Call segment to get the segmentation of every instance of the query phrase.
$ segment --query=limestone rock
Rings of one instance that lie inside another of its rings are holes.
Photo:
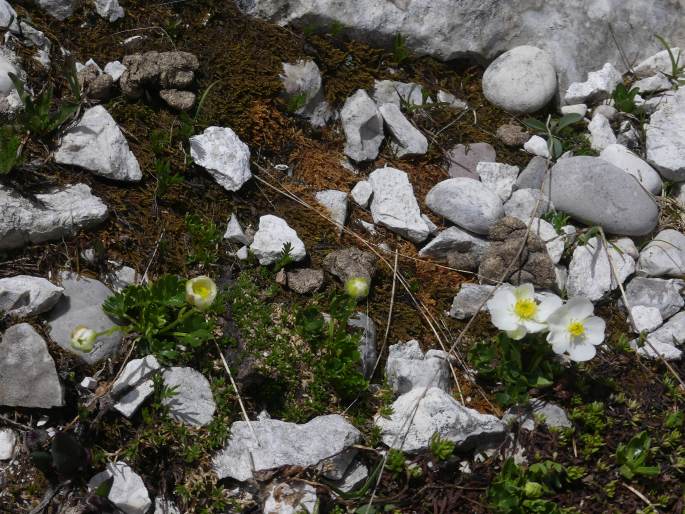
[[[485,302],[489,299],[496,286],[464,283],[461,287],[454,299],[449,313],[450,317],[460,320],[466,320],[477,314],[482,305],[482,310],[485,310]]]
[[[660,173],[666,179],[677,182],[685,181],[685,88],[680,88],[671,101],[665,104],[652,115],[646,129],[646,145],[647,159]]]
[[[207,128],[202,134],[191,137],[190,142],[191,157],[196,164],[206,169],[215,180],[225,189],[229,191],[238,191],[252,176],[250,169],[250,151],[247,145],[241,141],[232,129],[221,127],[213,126]]]
[[[376,158],[384,138],[383,125],[383,119],[375,103],[364,90],[360,90],[347,99],[340,113],[341,120],[346,138],[346,143],[344,151],[345,155],[357,162],[371,160]]]
[[[631,307],[639,306],[652,307],[657,308],[664,320],[669,318],[681,310],[685,305],[685,301],[682,294],[685,289],[685,281],[674,279],[667,280],[656,278],[638,277],[632,279],[626,286],[625,290],[628,303]]]
[[[17,442],[17,438],[14,431],[6,428],[0,430],[0,461],[4,461],[12,459],[14,455]]]
[[[325,208],[328,212],[329,217],[333,220],[337,228],[338,235],[342,234],[347,216],[348,206],[347,193],[336,190],[326,190],[315,193],[315,197],[316,201]]]
[[[589,72],[586,81],[581,83],[580,82],[572,83],[566,92],[564,99],[566,104],[575,104],[600,101],[609,98],[615,88],[622,80],[622,75],[611,63],[607,62],[600,70]]]
[[[373,98],[378,106],[389,103],[401,108],[404,103],[412,106],[421,106],[424,102],[422,88],[419,84],[413,83],[405,83],[397,81],[387,80],[375,80],[374,87]]]
[[[207,425],[213,418],[216,407],[209,382],[202,374],[190,367],[170,367],[163,372],[164,385],[169,388],[175,388],[175,393],[172,397],[163,399],[162,402],[169,410],[171,417],[180,422],[195,427]]]
[[[516,189],[535,189],[540,190],[543,186],[543,184],[548,173],[548,169],[551,165],[547,159],[539,156],[535,156],[530,160],[528,164],[519,175],[516,181]]]
[[[437,235],[432,241],[422,248],[418,255],[421,257],[428,257],[440,260],[448,260],[451,255],[456,260],[456,253],[460,256],[458,259],[462,265],[458,268],[470,271],[477,269],[479,263],[486,251],[488,246],[488,242],[485,238],[472,234],[457,227],[449,227]]]
[[[350,195],[356,204],[363,208],[367,208],[373,193],[373,189],[370,183],[365,180],[357,182],[351,191]]]
[[[405,343],[400,343],[390,346],[386,368],[386,376],[388,383],[396,394],[403,394],[415,388],[437,387],[449,392],[452,384],[447,354],[443,351],[437,350],[430,350],[424,354],[417,340],[412,340]]]
[[[97,489],[99,485],[113,477],[112,485],[107,497],[113,504],[126,514],[146,514],[153,505],[146,487],[142,479],[129,465],[124,462],[114,462],[108,464],[105,471],[97,474],[89,481],[88,488],[92,491]]]
[[[478,163],[483,162],[495,162],[496,158],[496,153],[494,147],[487,143],[475,143],[467,145],[459,144],[452,148],[447,154],[447,161],[449,168],[449,174],[451,178],[463,177],[472,178],[478,180],[478,175],[476,171]]]
[[[160,365],[155,357],[151,355],[141,359],[134,359],[128,362],[121,373],[119,377],[113,384],[110,393],[115,400],[113,407],[122,414],[127,417],[131,417],[137,409],[154,391],[154,386],[151,376],[160,369]]]
[[[588,126],[590,133],[590,139],[591,147],[596,151],[601,152],[610,145],[616,144],[616,138],[608,119],[600,113],[598,113],[593,116],[592,120]]]
[[[231,242],[246,245],[251,244],[252,240],[246,235],[241,226],[236,215],[232,214],[228,222],[226,230],[223,237],[227,240]]]
[[[95,5],[97,13],[102,17],[109,20],[111,22],[117,21],[119,19],[124,17],[125,15],[124,9],[120,5],[118,0],[95,0]]]
[[[661,194],[663,183],[658,173],[647,163],[624,146],[619,144],[612,144],[605,147],[601,152],[599,157],[604,160],[623,170],[638,180],[646,190],[656,195]]]
[[[404,115],[398,106],[392,103],[381,104],[378,109],[389,131],[393,138],[392,149],[399,158],[410,156],[422,155],[426,153],[428,149],[428,142],[426,138]]]
[[[481,182],[487,186],[499,196],[502,202],[507,201],[511,195],[519,171],[518,167],[500,163],[482,162],[476,166],[476,172],[480,178]]]
[[[72,15],[75,9],[79,6],[80,2],[79,0],[36,0],[39,7],[45,11],[51,16],[61,21]]]
[[[526,221],[533,217],[539,218],[548,212],[554,210],[554,207],[549,200],[548,196],[544,195],[539,189],[518,189],[512,193],[510,197],[503,206],[505,215],[510,216]]]
[[[317,490],[308,483],[294,482],[290,483],[286,482],[271,485],[266,491],[267,497],[264,503],[263,514],[315,514],[318,510]]]
[[[658,233],[641,251],[638,262],[638,270],[640,275],[657,277],[664,276],[680,277],[685,275],[685,235],[676,230],[670,229],[666,229]]]
[[[63,289],[53,284],[44,278],[25,275],[17,275],[17,276],[0,279],[0,313],[14,317],[26,317],[44,313],[50,310],[58,301],[62,295]]]
[[[195,104],[196,96],[194,92],[175,89],[164,89],[160,91],[160,97],[170,108],[180,111],[190,111]]]
[[[324,93],[320,71],[316,63],[310,60],[300,60],[293,64],[283,63],[283,73],[280,77],[285,91],[286,97],[289,102],[297,102],[297,108],[295,114],[302,116],[309,120],[313,127],[323,127],[333,115],[329,105],[324,99]]]
[[[533,135],[524,145],[524,150],[529,153],[538,156],[548,159],[551,157],[549,151],[549,147],[547,141],[543,138],[537,135]]]
[[[497,130],[496,135],[498,139],[508,146],[519,147],[526,144],[531,139],[531,135],[523,129],[520,125],[513,123],[510,123],[499,126]]]

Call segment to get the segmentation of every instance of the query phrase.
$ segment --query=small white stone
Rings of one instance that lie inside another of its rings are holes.
[[[246,246],[242,246],[235,254],[235,255],[238,259],[243,260],[243,261],[248,259],[249,255],[248,247]]]
[[[408,120],[397,105],[390,103],[380,105],[379,111],[393,138],[391,146],[398,158],[409,156],[423,155],[427,152],[428,146],[428,142],[425,136],[413,125]]]
[[[196,164],[206,169],[218,183],[228,191],[238,191],[252,176],[250,169],[250,151],[248,146],[240,140],[236,133],[229,128],[210,126],[202,134],[191,137],[190,142],[191,157]]]
[[[354,202],[358,205],[363,208],[367,208],[373,193],[373,189],[370,183],[365,180],[357,182],[351,191],[351,195]]]
[[[590,133],[590,138],[591,146],[594,150],[602,152],[608,146],[616,143],[616,138],[609,121],[605,116],[600,113],[596,113],[593,117],[588,126]]]
[[[360,89],[347,99],[340,112],[340,117],[346,137],[345,155],[357,162],[372,160],[376,158],[384,138],[383,125],[383,119],[375,103],[364,90]]]
[[[451,107],[457,110],[465,110],[469,108],[468,104],[462,100],[458,99],[457,97],[450,93],[442,90],[439,90],[437,94],[437,101],[441,103],[446,103]]]
[[[104,68],[104,72],[112,77],[113,81],[116,83],[127,68],[119,61],[113,61],[106,64]]]
[[[92,377],[83,377],[85,378],[81,381],[79,385],[83,388],[88,390],[93,391],[97,388],[98,383],[96,379]]]
[[[142,479],[130,466],[123,462],[115,462],[107,465],[106,470],[97,474],[89,481],[88,485],[89,491],[94,491],[104,482],[114,477],[110,490],[107,497],[113,504],[127,514],[146,514],[152,506],[152,502]]]
[[[610,63],[606,63],[601,70],[588,73],[588,77],[586,82],[580,83],[576,82],[571,84],[567,90],[564,99],[567,105],[575,104],[584,103],[588,100],[593,101],[601,100],[609,97],[615,88],[622,80],[622,74]]]
[[[296,262],[304,259],[306,255],[305,245],[294,230],[281,218],[271,215],[260,216],[259,226],[258,230],[250,247],[250,249],[262,265],[270,265],[277,261],[282,255],[283,248],[286,243],[290,243],[291,247],[290,256]]]
[[[124,10],[119,4],[118,0],[95,0],[95,5],[97,13],[102,17],[112,22],[116,21],[121,18],[125,16]]]
[[[519,171],[518,167],[500,163],[486,162],[479,162],[476,168],[476,172],[479,176],[483,184],[484,184],[497,194],[503,202],[509,199],[512,193]]]
[[[0,461],[9,460],[13,457],[16,445],[17,440],[15,432],[9,429],[0,429]]]
[[[331,219],[337,227],[338,235],[342,234],[347,216],[348,206],[347,194],[344,192],[336,190],[326,190],[315,193],[315,200],[326,209]]]
[[[561,106],[561,112],[563,115],[570,114],[578,114],[583,117],[585,116],[588,110],[588,106],[582,102],[577,104]]]
[[[235,214],[232,214],[228,222],[226,230],[224,234],[224,239],[234,243],[239,243],[245,245],[251,244],[251,242],[246,235],[241,226]]]
[[[550,158],[549,150],[547,142],[545,139],[537,135],[533,135],[523,146],[524,150],[531,154],[546,158]]]
[[[657,329],[664,323],[660,312],[658,308],[637,305],[631,308],[631,315],[629,321],[632,321],[633,328],[638,333],[647,332],[651,332]]]

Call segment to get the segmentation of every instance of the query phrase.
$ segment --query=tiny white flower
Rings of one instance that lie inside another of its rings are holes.
[[[487,303],[493,325],[506,332],[509,337],[516,340],[520,340],[528,333],[535,333],[543,331],[547,328],[546,322],[548,317],[562,305],[562,300],[554,294],[546,294],[540,302],[536,300],[533,284],[523,284],[517,287],[509,285],[501,285]]]
[[[356,278],[352,278],[347,280],[345,284],[345,289],[348,295],[353,298],[358,300],[366,297],[369,293],[370,286],[370,282],[367,278],[358,277]]]
[[[588,361],[596,355],[596,346],[602,343],[604,339],[605,323],[603,319],[593,315],[594,308],[591,301],[583,297],[574,297],[550,316],[547,321],[550,331],[546,340],[551,344],[554,352],[558,354],[567,354],[571,360],[578,362]]]
[[[72,347],[75,349],[85,353],[91,352],[97,339],[97,333],[84,325],[77,325],[74,329],[71,334],[70,342]]]
[[[217,295],[217,288],[215,282],[210,278],[206,276],[198,276],[198,277],[191,279],[186,282],[186,301],[200,310],[206,310],[212,305]]]

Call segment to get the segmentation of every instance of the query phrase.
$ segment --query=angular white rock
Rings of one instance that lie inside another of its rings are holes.
[[[232,214],[228,222],[226,230],[223,237],[227,240],[231,242],[247,245],[251,243],[240,225],[236,215]]]
[[[640,253],[638,264],[638,271],[640,275],[657,277],[664,276],[680,277],[685,275],[685,235],[678,231],[673,229],[667,229],[658,233],[651,242],[646,245]]]
[[[365,180],[363,180],[356,183],[350,193],[354,202],[358,205],[363,208],[367,208],[373,193],[373,189],[370,183]]]
[[[48,311],[57,303],[62,295],[63,288],[56,286],[44,278],[25,275],[17,275],[17,276],[0,279],[0,313],[15,317],[21,317],[37,315]]]
[[[423,155],[427,152],[428,146],[428,142],[425,136],[413,125],[409,121],[403,114],[398,106],[392,103],[379,105],[379,111],[393,138],[393,142],[391,146],[398,158],[409,156]]]
[[[576,246],[569,267],[569,274],[566,286],[569,296],[583,296],[594,302],[601,299],[608,292],[618,287],[618,284],[614,278],[609,259],[615,268],[618,280],[622,283],[635,271],[635,259],[630,255],[637,252],[634,243],[628,238],[621,239],[609,244],[608,253],[602,241],[593,236],[584,246]]]
[[[632,323],[633,328],[637,333],[648,332],[652,332],[658,328],[663,324],[663,319],[658,308],[638,305],[631,308],[631,315],[629,319]]]
[[[458,293],[454,298],[449,314],[449,316],[459,320],[464,320],[473,316],[479,312],[479,308],[485,310],[485,303],[490,297],[496,287],[491,285],[469,284],[467,283],[462,285]]]
[[[483,183],[469,178],[460,177],[442,181],[432,188],[426,196],[426,205],[431,211],[468,230],[480,234],[487,234],[491,226],[504,215],[504,211],[501,199],[498,195]]]
[[[146,514],[153,505],[148,492],[142,479],[129,465],[124,462],[115,462],[107,464],[105,471],[97,474],[89,481],[88,486],[89,490],[94,491],[104,482],[113,477],[112,485],[107,497],[112,503],[126,514]]]
[[[364,90],[360,89],[347,99],[340,112],[340,116],[346,139],[344,153],[351,159],[358,162],[376,159],[384,138],[383,125],[383,119],[375,103]]]
[[[361,433],[340,415],[332,414],[317,417],[304,424],[296,424],[273,419],[264,419],[250,422],[238,421],[231,426],[231,437],[224,449],[217,453],[213,460],[213,467],[219,479],[229,477],[239,481],[245,481],[264,472],[284,466],[294,466],[307,467],[316,465],[349,449],[361,439]]]
[[[685,281],[674,279],[667,280],[656,278],[638,277],[632,279],[627,285],[625,290],[628,303],[631,307],[638,306],[654,307],[659,309],[661,315],[664,320],[669,318],[681,310],[685,305],[685,301],[682,295],[685,290]]]
[[[131,360],[127,364],[117,380],[113,384],[110,392],[115,400],[113,407],[123,415],[130,418],[142,403],[153,393],[154,387],[151,376],[161,368],[156,358],[150,355],[144,358]]]
[[[265,215],[260,217],[259,226],[252,243],[249,248],[262,265],[267,265],[272,264],[280,258],[285,244],[290,242],[291,248],[290,255],[295,262],[300,261],[304,259],[306,255],[305,245],[294,230],[281,218],[271,215]]]
[[[551,55],[545,51],[532,46],[525,45],[513,48],[505,52],[492,62],[484,72],[482,83],[484,96],[493,104],[511,112],[531,113],[540,110],[551,101],[557,90],[557,77]]]
[[[299,60],[295,64],[283,63],[283,73],[280,77],[289,100],[297,97],[303,98],[303,103],[294,113],[307,118],[314,127],[323,127],[333,115],[329,105],[324,99],[321,75],[318,67],[313,60]]]
[[[550,158],[549,149],[547,142],[545,139],[537,135],[533,135],[523,146],[524,150],[531,154],[546,158]]]
[[[532,217],[539,217],[554,209],[550,201],[548,196],[538,189],[523,188],[515,190],[504,205],[504,211],[506,215],[514,217],[526,222]]]
[[[583,117],[585,116],[588,110],[588,106],[582,102],[578,104],[568,105],[561,106],[561,112],[563,115],[570,114],[578,114]]]
[[[519,172],[519,167],[500,163],[488,162],[481,162],[477,164],[476,172],[480,178],[482,183],[498,194],[503,203],[510,197]]]
[[[664,49],[640,62],[634,67],[633,71],[637,77],[642,78],[649,77],[659,73],[671,73],[672,69],[672,64],[668,49]],[[673,47],[669,49],[673,55],[676,56],[681,52],[681,49],[677,47]]]
[[[600,152],[610,145],[616,144],[616,137],[611,127],[609,120],[601,113],[597,113],[593,117],[588,126],[590,134],[590,142],[593,149]]]
[[[669,90],[674,86],[667,77],[661,73],[658,73],[650,77],[644,78],[635,82],[632,86],[638,88],[641,93],[651,93]]]
[[[121,18],[125,16],[124,10],[119,4],[118,0],[95,0],[95,5],[97,13],[102,17],[112,22],[116,21]]]
[[[0,26],[8,28],[12,33],[18,33],[19,31],[18,19],[16,11],[13,8],[6,0],[0,0]]]
[[[558,264],[563,254],[565,247],[565,240],[563,236],[557,233],[553,226],[548,222],[540,218],[533,218],[530,229],[531,233],[536,235],[545,243],[547,251],[553,263]],[[523,220],[527,222],[529,220]]]
[[[386,376],[388,383],[396,394],[403,394],[417,387],[437,387],[449,392],[452,384],[447,352],[437,350],[430,350],[424,355],[417,340],[412,340],[405,343],[400,343],[390,346],[386,367]]]
[[[55,162],[62,164],[75,165],[89,170],[98,175],[115,180],[128,181],[139,181],[143,176],[138,162],[134,154],[130,151],[128,143],[116,122],[102,104],[87,109],[77,124],[66,131],[55,154]]]
[[[461,253],[471,253],[480,258],[487,249],[489,243],[486,239],[467,232],[458,227],[449,227],[441,232],[418,252],[420,257],[429,257],[437,259],[445,259],[450,252],[457,251]]]
[[[390,102],[400,108],[404,102],[413,106],[423,105],[423,97],[422,88],[419,84],[413,83],[405,83],[397,81],[387,80],[376,80],[374,86],[373,99],[379,106]]]
[[[685,88],[681,87],[674,96],[672,101],[667,102],[651,116],[650,121],[646,128],[646,151],[647,159],[660,173],[666,179],[677,182],[685,182]]]
[[[336,190],[326,190],[315,193],[315,200],[328,211],[329,216],[334,222],[337,227],[338,235],[342,234],[347,216],[348,210],[348,206],[347,193]]]
[[[263,514],[313,514],[318,511],[318,505],[317,490],[309,484],[300,482],[289,483],[285,482],[270,485],[266,492],[267,496],[264,502]]]
[[[451,107],[458,110],[466,110],[469,108],[468,104],[451,93],[441,90],[439,90],[437,94],[437,101],[441,103],[446,103]]]
[[[618,144],[612,144],[605,147],[601,152],[599,157],[604,160],[623,170],[627,173],[633,176],[651,193],[657,195],[661,193],[663,184],[659,174],[646,162],[622,145]]]
[[[113,61],[106,64],[104,68],[104,73],[105,73],[111,76],[114,82],[117,82],[121,76],[127,68],[119,61]]]
[[[573,104],[586,103],[586,100],[596,101],[608,98],[614,90],[617,85],[622,81],[622,75],[611,63],[607,63],[598,71],[589,72],[585,82],[575,82],[570,85],[567,90],[564,99],[567,105]]]
[[[17,441],[17,438],[15,432],[9,429],[0,429],[0,461],[9,460],[13,457]]]
[[[250,169],[250,151],[248,146],[242,142],[232,129],[223,127],[210,126],[202,134],[191,137],[190,142],[191,157],[196,164],[206,169],[218,183],[228,191],[238,191],[252,176]]]
[[[482,414],[459,403],[448,393],[441,389],[435,387],[428,389],[416,388],[401,396],[392,405],[393,412],[388,419],[377,414],[374,422],[381,430],[382,440],[387,446],[409,452],[421,451],[429,448],[431,438],[436,432],[443,438],[455,443],[458,448],[469,449],[498,442],[504,437],[506,426],[495,416]]]
[[[419,205],[414,195],[413,188],[405,172],[391,167],[377,169],[369,175],[368,180],[373,190],[373,195],[370,208],[375,224],[382,225],[415,243],[419,243],[425,240],[430,233],[429,228],[421,216]]]
[[[169,388],[175,388],[175,394],[171,397],[163,399],[162,402],[169,410],[171,417],[180,422],[195,427],[207,425],[213,418],[216,407],[209,382],[202,374],[190,367],[170,367],[163,372],[164,385]]]

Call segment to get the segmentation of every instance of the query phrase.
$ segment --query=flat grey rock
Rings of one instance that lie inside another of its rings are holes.
[[[502,440],[506,432],[506,426],[495,416],[482,414],[459,403],[448,393],[439,388],[434,387],[427,390],[416,388],[401,396],[392,405],[393,413],[388,419],[377,415],[374,422],[381,430],[382,441],[388,446],[410,453],[429,449],[431,437],[437,432],[441,437],[455,443],[457,448],[465,450],[487,446]]]
[[[107,464],[106,470],[97,474],[89,481],[88,486],[90,491],[96,490],[99,485],[113,477],[112,485],[107,497],[113,504],[126,514],[146,514],[153,505],[146,487],[142,479],[129,465],[124,462],[115,462]]]
[[[525,188],[515,190],[507,201],[503,204],[505,215],[517,218],[525,222],[532,218],[539,218],[548,212],[555,209],[548,196],[544,194],[538,189],[533,189]]]
[[[483,94],[493,104],[507,111],[522,113],[532,113],[541,109],[549,103],[557,92],[557,75],[551,55],[545,51],[535,47],[525,45],[515,47],[505,52],[492,62],[485,71],[482,80]]]
[[[35,195],[36,202],[21,196],[6,186],[0,185],[0,205],[4,206],[0,212],[0,250],[16,249],[31,243],[35,244],[50,241],[59,240],[74,233],[83,228],[91,228],[97,226],[107,218],[108,212],[107,206],[97,197],[92,195],[90,187],[84,184],[79,184]]]
[[[417,340],[412,340],[405,343],[400,343],[390,346],[386,366],[386,378],[393,391],[399,395],[406,393],[417,387],[437,387],[449,392],[452,385],[448,356],[444,351],[432,350],[424,354]]]
[[[171,367],[163,371],[163,380],[166,387],[175,389],[175,394],[169,398],[165,398],[162,402],[168,409],[172,418],[187,425],[198,427],[208,424],[213,418],[216,407],[209,382],[202,374],[190,367]]]
[[[412,106],[418,106],[423,105],[424,101],[423,96],[423,89],[419,84],[413,83],[405,83],[397,81],[387,80],[375,80],[374,85],[373,99],[379,106],[388,103],[390,103],[400,108],[404,104]]]
[[[463,177],[472,178],[478,180],[478,175],[476,171],[478,163],[483,162],[495,162],[496,158],[496,150],[488,143],[473,143],[468,145],[459,144],[452,148],[447,154],[447,161],[449,168],[449,175],[453,178]]]
[[[486,310],[484,304],[494,290],[496,286],[464,283],[461,287],[454,299],[450,310],[449,315],[454,318],[460,320],[468,319],[477,314],[479,307],[483,306],[481,312]]]
[[[645,131],[646,140],[647,161],[656,168],[665,179],[678,182],[685,181],[685,90],[681,87],[674,96],[672,101],[667,102],[652,115]]]
[[[419,253],[419,257],[428,257],[440,260],[446,260],[451,253],[458,253],[466,255],[473,259],[475,266],[477,266],[480,259],[485,253],[488,246],[488,242],[486,238],[468,232],[458,227],[449,227],[441,232],[432,240],[421,249]]]
[[[270,419],[252,421],[251,425],[254,430],[254,435],[246,421],[235,421],[231,427],[231,437],[225,448],[217,453],[213,460],[213,467],[219,479],[230,477],[239,481],[244,481],[262,473],[285,466],[296,466],[307,467],[314,466],[341,453],[360,441],[361,433],[340,415],[332,414],[317,417],[304,424],[298,424]]]
[[[542,189],[545,179],[547,175],[548,167],[552,165],[547,159],[539,156],[536,156],[531,159],[526,167],[520,173],[517,178],[515,186],[516,189]]]
[[[43,278],[26,275],[19,275],[0,279],[0,313],[19,318],[45,313],[51,309],[60,299],[63,289]]]
[[[59,407],[63,405],[63,392],[53,359],[44,340],[29,324],[23,323],[8,328],[4,333],[0,347],[0,405],[13,407],[42,408],[48,409],[54,407]]]
[[[602,68],[596,71],[589,71],[586,82],[577,82],[570,84],[565,94],[564,99],[565,103],[570,105],[575,104],[600,101],[610,97],[615,88],[622,80],[622,75],[610,62],[606,62]]]
[[[110,179],[122,181],[140,181],[142,177],[142,172],[135,156],[130,149],[127,141],[116,122],[103,106],[99,105],[87,109],[77,124],[67,130],[62,137],[60,144],[55,154],[55,163],[74,165],[91,171],[96,174]]]
[[[656,277],[667,276],[679,278],[685,274],[685,234],[673,229],[667,229],[659,232],[641,251],[638,261],[638,271],[640,275]]]
[[[370,183],[365,180],[357,182],[351,191],[350,195],[356,204],[363,208],[367,208],[373,193],[373,189]]]
[[[532,399],[529,405],[518,407],[513,407],[508,410],[502,418],[503,423],[508,423],[514,419],[526,430],[534,430],[537,417],[543,418],[543,424],[551,428],[571,428],[572,424],[567,415],[564,409],[555,404],[537,399]]]
[[[318,501],[317,490],[311,484],[294,481],[290,482],[274,483],[269,486],[266,491],[266,497],[263,508],[263,514],[313,514],[318,513]]]
[[[297,269],[286,273],[287,277],[287,284],[290,289],[300,294],[309,294],[317,291],[324,285],[324,274],[323,270],[311,269]]]
[[[685,301],[682,294],[685,289],[685,281],[674,279],[665,279],[641,277],[638,276],[632,279],[625,287],[626,296],[631,307],[639,306],[654,307],[658,309],[663,319],[668,319],[682,309],[685,305]]]
[[[383,120],[374,101],[368,95],[365,91],[360,89],[347,99],[340,112],[340,116],[346,138],[344,153],[351,159],[358,162],[376,159],[384,137]]]
[[[76,355],[87,364],[93,365],[118,352],[122,336],[121,332],[117,331],[111,334],[98,337],[92,351],[86,354],[71,347],[71,334],[78,325],[84,325],[98,332],[103,332],[117,326],[115,322],[102,311],[102,304],[114,293],[100,281],[82,276],[69,272],[60,272],[61,285],[64,290],[62,297],[48,315],[49,334],[53,341],[66,351]]]
[[[348,204],[347,193],[336,190],[325,190],[316,193],[315,196],[316,201],[326,209],[330,218],[336,224],[338,235],[342,234],[347,216],[348,210]]]
[[[379,105],[379,111],[392,137],[391,148],[398,158],[422,155],[426,153],[428,149],[428,142],[426,138],[404,115],[398,106],[392,103]]]
[[[504,215],[503,205],[499,196],[482,183],[472,179],[462,177],[445,180],[439,183],[430,190],[426,197],[426,205],[434,213],[447,219],[458,226],[477,234],[487,234],[491,226]]]
[[[118,378],[112,386],[110,393],[115,400],[113,407],[123,415],[127,417],[131,417],[142,403],[154,392],[154,386],[151,376],[161,368],[160,364],[154,356],[151,355],[141,359],[135,359],[128,362]]]
[[[618,235],[639,236],[646,235],[656,227],[659,213],[657,204],[635,179],[610,163],[595,157],[580,156],[560,159],[551,170],[550,182],[545,182],[543,192],[549,193],[552,202],[557,210],[567,213],[577,220],[588,225],[600,225],[609,233]]]

